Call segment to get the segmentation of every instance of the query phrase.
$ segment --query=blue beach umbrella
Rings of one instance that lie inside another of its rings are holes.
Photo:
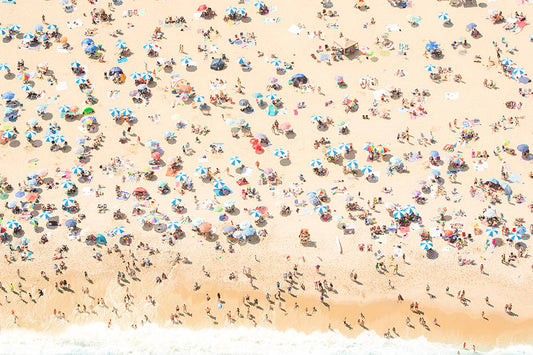
[[[255,218],[257,218],[261,216],[262,214],[259,210],[255,209],[249,212],[249,215]]]
[[[315,207],[315,211],[322,214],[323,213],[327,212],[329,208],[327,207],[329,206],[323,205],[319,205]]]
[[[492,227],[490,227],[486,229],[486,233],[490,236],[492,237],[493,236],[497,235],[499,233],[497,229]]]
[[[235,157],[231,157],[230,160],[230,164],[234,166],[239,165],[241,165],[242,162],[240,158],[236,156]]]
[[[320,159],[313,159],[310,164],[312,167],[316,167],[322,165],[322,163]]]
[[[66,189],[70,188],[74,185],[71,180],[66,180],[62,182],[61,185],[62,188],[66,188]]]
[[[171,230],[174,229],[178,229],[179,227],[179,223],[175,221],[170,221],[172,222],[168,222],[167,227],[167,229]]]
[[[287,156],[288,152],[287,150],[280,148],[274,150],[274,156],[279,157],[277,158],[282,158],[286,156]]]
[[[422,249],[427,250],[431,249],[433,247],[433,243],[431,241],[427,240],[424,240],[420,243],[420,247],[421,245]]]
[[[354,169],[358,168],[358,164],[356,160],[348,160],[346,164],[347,167],[353,169]]]

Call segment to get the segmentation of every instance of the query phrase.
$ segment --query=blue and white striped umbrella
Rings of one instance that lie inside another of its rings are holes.
[[[167,229],[171,230],[174,229],[178,229],[179,227],[179,223],[175,221],[170,221],[172,222],[168,222],[167,227]]]
[[[282,158],[287,156],[288,152],[287,150],[280,148],[274,150],[274,155],[279,158]]]
[[[14,31],[18,31],[20,30],[20,26],[16,25],[10,25],[9,28],[9,30]]]
[[[490,227],[486,229],[486,233],[490,236],[492,237],[493,236],[497,235],[499,233],[497,229],[492,227]]]
[[[315,211],[322,214],[323,213],[327,212],[329,208],[327,207],[329,206],[323,205],[319,205],[315,207]]]
[[[282,64],[281,60],[277,59],[274,59],[269,63],[277,67],[281,65]]]
[[[505,58],[501,60],[501,64],[505,65],[509,65],[513,64],[513,60],[508,58]]]
[[[524,69],[522,68],[518,68],[513,71],[513,75],[517,76],[515,77],[520,77],[525,75],[526,73]]]
[[[393,211],[393,217],[397,219],[398,219],[404,216],[405,214],[405,212],[404,211],[400,209],[395,209],[397,210]]]
[[[351,149],[351,148],[350,144],[346,143],[340,143],[338,149],[342,151],[346,151],[345,152]]]
[[[226,11],[226,13],[232,14],[236,12],[237,10],[237,8],[233,6],[228,7],[225,11]]]
[[[6,28],[0,28],[0,33],[1,35],[5,35],[9,33],[9,30]]]
[[[128,108],[125,108],[121,110],[121,114],[125,116],[128,116],[132,114],[133,112],[132,110]]]
[[[184,181],[188,180],[188,178],[187,174],[186,174],[182,172],[178,172],[175,176],[175,179],[179,181]]]
[[[230,160],[230,164],[234,166],[239,165],[241,165],[242,162],[240,158],[236,156],[235,157],[231,157]]]
[[[36,132],[32,130],[29,130],[25,132],[25,137],[28,138],[34,138],[32,137],[36,136],[37,133]]]
[[[150,43],[147,43],[144,45],[143,46],[144,49],[150,49],[154,48],[154,47],[153,43],[149,42]]]
[[[245,8],[240,8],[238,9],[237,9],[236,13],[240,15],[245,15],[247,12]]]
[[[83,172],[83,168],[81,166],[77,165],[72,168],[72,173],[76,174],[76,175],[81,173]]]
[[[370,165],[366,165],[360,170],[364,173],[369,173],[373,171],[371,166]]]
[[[438,18],[444,21],[445,21],[449,19],[449,14],[445,12],[441,12],[440,14],[439,12]]]
[[[44,141],[48,143],[54,141],[55,141],[55,135],[51,134],[47,134],[46,136],[45,134]]]
[[[68,112],[70,108],[70,107],[66,105],[63,105],[59,107],[59,112],[64,113]]]
[[[323,117],[319,115],[312,115],[310,119],[314,121],[318,121],[323,119]]]
[[[333,147],[331,148],[330,148],[326,151],[326,155],[329,156],[335,156],[339,154],[340,154],[340,153],[339,149]]]
[[[76,84],[82,84],[87,82],[87,79],[83,76],[79,76],[81,77],[77,77],[75,81]]]
[[[255,209],[249,212],[249,215],[255,218],[257,218],[261,216],[262,214],[259,210]]]
[[[126,42],[119,40],[116,44],[115,46],[120,49],[123,49],[127,47],[127,46]]]
[[[30,40],[34,38],[35,36],[34,37],[33,33],[29,32],[27,33],[25,33],[23,37],[23,39]]]
[[[510,238],[512,241],[521,240],[522,238],[519,233],[514,232],[509,234]]]
[[[63,206],[68,207],[73,206],[75,204],[75,200],[73,198],[69,197],[63,199],[62,204]]]
[[[425,66],[424,65],[424,69],[427,71],[431,71],[435,70],[436,67],[434,65],[430,64]]]
[[[70,188],[74,185],[71,180],[66,180],[62,182],[61,185],[62,188]]]
[[[120,114],[120,110],[117,109],[119,108],[112,108],[108,110],[110,111],[109,112],[111,116],[116,116]]]
[[[47,29],[50,30],[54,31],[55,30],[59,27],[58,26],[54,24],[51,24],[47,26]]]
[[[9,65],[6,63],[2,63],[4,64],[0,64],[0,70],[7,70],[9,69]]]
[[[81,64],[79,62],[75,61],[73,62],[71,62],[71,68],[80,68],[81,66]]]
[[[130,73],[130,78],[134,79],[135,80],[140,79],[141,77],[141,73],[135,72],[131,74]]]
[[[141,72],[141,78],[145,80],[149,80],[153,78],[153,75],[151,73],[147,72],[143,72],[142,74]]]
[[[174,198],[171,202],[172,207],[173,206],[177,206],[181,205],[182,201],[182,200],[178,198]]]
[[[406,213],[410,214],[415,212],[416,208],[416,207],[412,205],[408,205],[403,209]]]
[[[355,169],[358,167],[358,162],[355,160],[351,160],[347,161],[346,165],[348,168]]]
[[[6,222],[6,226],[11,229],[13,229],[19,226],[19,222],[14,219],[13,219],[11,220],[10,220]]]
[[[201,175],[203,175],[207,174],[208,170],[208,169],[202,166],[200,166],[195,169],[195,172]]]
[[[265,97],[270,100],[275,100],[277,98],[277,94],[273,93],[269,93],[271,94],[267,94]]]
[[[265,3],[261,0],[259,0],[255,2],[254,5],[256,7],[261,7],[265,5]]]
[[[226,186],[226,185],[222,179],[216,179],[213,184],[215,188],[219,189]]]
[[[422,240],[424,241],[421,241],[420,245],[424,250],[428,250],[432,248],[433,247],[433,243],[431,241],[427,240]]]
[[[194,97],[194,101],[199,103],[204,101],[205,99],[205,97],[201,95],[196,96]]]
[[[26,91],[30,91],[33,87],[33,85],[31,84],[25,84],[21,87],[22,89],[22,90]]]
[[[2,137],[5,138],[10,138],[14,136],[15,134],[15,132],[13,130],[9,129],[7,130],[2,133]]]
[[[54,137],[54,141],[57,143],[64,143],[66,140],[64,135],[55,135]]]
[[[246,63],[246,58],[241,56],[242,57],[237,58],[237,63],[242,64]]]
[[[39,218],[44,219],[49,219],[51,216],[51,212],[47,211],[43,211],[39,216]]]
[[[117,235],[118,234],[123,234],[125,232],[125,228],[122,226],[118,226],[113,229],[113,234]]]
[[[313,159],[310,164],[312,168],[313,167],[316,167],[322,165],[322,163],[320,159]]]
[[[180,60],[183,65],[190,64],[188,63],[192,62],[192,58],[188,56],[187,56],[185,57],[184,57]]]
[[[175,133],[171,131],[166,130],[163,134],[164,137],[170,139],[175,138]]]

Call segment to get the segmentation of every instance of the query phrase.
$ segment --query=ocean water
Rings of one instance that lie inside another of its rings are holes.
[[[135,330],[108,329],[105,324],[96,323],[82,326],[72,326],[58,334],[54,334],[24,330],[6,330],[0,332],[0,354],[7,354],[219,354],[279,354],[284,352],[296,354],[450,354],[457,354],[458,346],[428,342],[424,337],[410,340],[394,339],[385,339],[370,330],[353,339],[344,337],[334,332],[324,333],[315,333],[308,335],[291,330],[283,332],[262,328],[253,329],[241,327],[218,329],[190,330],[183,328],[163,328],[153,325],[145,326]],[[533,346],[525,345],[519,345],[501,349],[494,349],[484,354],[533,354]],[[473,351],[460,351],[462,355]]]

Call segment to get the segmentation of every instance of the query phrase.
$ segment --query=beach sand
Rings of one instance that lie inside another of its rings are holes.
[[[65,189],[41,186],[40,203],[56,203],[60,227],[35,229],[5,207],[2,226],[15,217],[21,224],[33,255],[31,261],[21,261],[20,252],[1,246],[6,257],[0,277],[6,293],[0,292],[0,328],[14,327],[13,312],[18,327],[55,332],[70,324],[102,321],[123,327],[140,326],[144,317],[165,326],[199,328],[236,325],[294,328],[306,332],[331,328],[351,338],[364,330],[356,321],[363,312],[366,327],[381,335],[395,327],[399,337],[414,338],[422,335],[431,340],[486,349],[496,346],[531,342],[533,308],[528,298],[533,280],[528,252],[509,265],[502,264],[500,255],[519,251],[504,239],[501,226],[515,228],[515,218],[523,217],[526,228],[530,225],[530,160],[504,153],[497,157],[492,152],[507,139],[511,148],[531,142],[530,99],[519,95],[518,88],[531,88],[503,75],[500,65],[489,67],[489,57],[496,61],[495,40],[503,50],[502,58],[509,57],[527,73],[531,51],[528,26],[515,35],[488,21],[488,8],[500,9],[506,17],[517,11],[531,16],[532,7],[499,0],[473,8],[453,8],[443,1],[413,1],[413,8],[394,8],[386,1],[373,2],[365,12],[353,7],[353,2],[333,1],[338,17],[317,18],[323,6],[318,2],[267,2],[276,9],[262,17],[252,3],[221,1],[211,5],[219,15],[211,20],[194,20],[193,15],[200,4],[159,1],[128,1],[110,11],[105,3],[78,2],[75,12],[66,14],[57,1],[32,1],[0,5],[4,16],[1,25],[16,24],[22,28],[16,38],[2,43],[2,59],[16,76],[16,62],[23,57],[28,73],[45,60],[63,89],[38,78],[29,79],[36,92],[46,91],[39,100],[26,100],[19,79],[2,71],[2,91],[13,91],[24,106],[15,125],[20,133],[17,139],[1,146],[2,175],[16,188],[4,201],[10,201],[29,173],[47,171],[47,177],[61,183],[78,162],[74,149],[77,136],[104,134],[102,149],[92,150],[90,160],[82,167],[93,172],[90,183],[70,178],[80,189],[76,199],[85,218],[79,222],[81,242],[69,239],[65,220],[78,217],[60,209]],[[385,203],[412,204],[422,219],[421,230],[436,228],[440,209],[447,207],[445,230],[459,222],[474,239],[461,249],[435,236],[431,254],[421,248],[419,232],[414,228],[406,235],[391,232],[373,239],[363,219],[350,220],[344,206],[348,193],[381,225],[390,226],[394,219],[385,208]],[[512,174],[520,174],[520,182],[512,183],[513,195],[524,194],[524,203],[503,199],[495,208],[506,218],[498,227],[502,246],[485,248],[487,226],[477,219],[490,204],[479,188],[475,198],[469,194],[475,178],[501,180],[502,164]],[[439,151],[444,161],[461,152],[468,168],[458,174],[457,183],[451,183],[442,165],[443,188],[450,198],[430,193],[425,204],[416,204],[411,196],[431,174],[428,161],[430,150]],[[142,185],[153,199],[139,202],[146,214],[155,211],[181,224],[185,235],[171,247],[151,225],[142,224],[132,213],[134,195],[126,201],[116,199],[115,186],[129,193]],[[85,66],[99,103],[92,105],[99,125],[96,133],[83,132],[80,116],[71,122],[59,116],[60,105],[85,107],[86,95],[79,90],[69,64],[76,60]],[[173,176],[165,176],[166,166],[154,171],[157,179],[123,182],[122,176],[147,169],[151,154],[148,139],[159,140],[164,163],[178,155],[183,159],[183,172],[193,180],[195,191],[181,194]],[[196,94],[210,98],[210,80],[223,79],[234,102],[211,108],[209,116],[201,113],[196,102],[177,99],[169,88],[174,74],[189,82]],[[355,150],[342,160],[354,159],[380,173],[379,181],[371,184],[363,176],[344,175],[342,165],[326,162],[326,147],[313,148],[314,141],[326,136],[335,148],[341,143],[352,143]],[[264,205],[272,216],[265,221],[266,238],[255,236],[231,253],[222,227],[255,220],[247,212]],[[33,139],[42,141],[42,147],[31,146],[22,135],[38,104],[49,105],[39,123],[45,130],[56,121],[71,148],[52,153],[42,131]],[[377,103],[378,111],[389,110],[391,119],[369,116],[375,91],[390,86],[402,89],[404,99],[412,100],[412,89],[428,89],[431,95],[414,101],[428,113],[415,118],[400,110],[403,98]],[[63,54],[55,41],[50,49],[19,49],[23,34],[42,22],[43,13],[47,24],[56,24],[74,49]],[[339,33],[375,51],[373,55],[324,63],[310,57],[319,47],[339,40]],[[366,141],[390,146],[388,158],[421,151],[421,160],[404,161],[406,172],[387,175],[388,161],[367,161]],[[198,234],[171,209],[171,201],[178,196],[187,210],[183,216],[206,219],[217,229],[218,240],[209,240]],[[256,104],[252,93],[265,94],[271,77],[277,77],[283,89],[275,91],[285,107],[273,118]],[[129,94],[135,87],[131,72],[156,71],[149,104],[133,104]],[[233,139],[227,119],[248,121],[252,134],[265,133],[271,143],[258,155],[245,135]],[[325,189],[333,220],[324,223],[311,204],[296,211],[294,199],[309,201],[307,192]],[[143,48],[158,25],[164,33],[159,58],[175,59],[172,72],[159,69]],[[131,246],[118,245],[119,237],[107,237],[107,246],[84,244],[86,235],[105,233],[119,225],[134,237]],[[199,165],[211,168],[234,192],[226,197],[214,196],[212,183],[203,182],[194,172]],[[81,45],[88,27],[98,29],[92,39],[105,49],[103,62],[86,57]],[[117,125],[108,112],[112,108],[131,108],[138,120],[126,134],[127,124]],[[227,6],[246,7],[250,19],[231,26],[221,20]],[[351,133],[340,136],[336,123],[320,132],[310,118],[313,114],[345,122]],[[204,208],[206,199],[215,207],[230,199],[236,201],[237,211],[226,221],[219,221],[220,213]],[[99,168],[118,156],[129,160],[135,166],[107,175]],[[459,141],[464,118],[481,122],[471,127],[480,138],[464,143]],[[240,48],[227,40],[239,33],[255,33],[257,45]],[[454,69],[445,82],[433,83],[425,65]],[[245,176],[261,197],[242,200],[238,179]],[[271,167],[283,182],[279,186],[258,185],[261,173]],[[104,79],[104,73],[117,65],[126,73],[126,83],[119,85]],[[91,25],[90,10],[102,6],[115,21]],[[438,60],[424,57],[424,48],[430,39],[443,47],[444,57]],[[519,125],[493,132],[490,125],[503,118],[523,116]],[[304,93],[287,82],[297,72],[307,75],[311,87]],[[125,63],[117,63],[117,39],[125,41],[133,53]],[[217,73],[208,68],[212,58],[224,54],[229,58],[226,69]],[[279,75],[270,61],[272,53],[283,62],[293,62],[293,69]],[[476,169],[471,151],[488,151],[487,168]],[[313,283],[326,280],[334,285],[322,303]],[[274,120],[291,123],[293,135],[271,133]],[[298,276],[291,296],[282,274],[290,272],[298,264]],[[310,160],[320,158],[329,172],[326,177],[313,174]],[[185,303],[192,316],[179,315],[180,324],[171,324],[169,316]],[[357,97],[359,111],[345,113],[344,95]],[[187,27],[160,23],[166,16],[185,16]],[[380,48],[374,41],[387,32],[395,49]],[[377,273],[374,252],[381,250],[387,272]],[[300,229],[308,227],[312,242],[307,247],[299,244]],[[242,297],[258,298],[260,308],[251,306],[248,320]],[[238,101],[244,98],[250,100],[254,114],[241,113]],[[483,36],[475,40],[464,27],[474,21]],[[437,16],[442,11],[448,12],[454,26],[445,28]],[[363,77],[378,79],[372,91],[358,85]],[[449,43],[464,36],[471,45],[453,50]],[[236,61],[241,55],[251,62],[252,70],[245,73]],[[168,183],[172,192],[163,196],[156,191],[160,179]],[[273,155],[277,147],[290,151],[290,163]],[[340,221],[354,224],[354,234],[345,234],[337,226]],[[179,61],[187,55],[197,62],[197,69],[183,67]],[[197,138],[190,125],[208,126],[210,132]],[[228,162],[237,155],[247,168],[244,173]],[[282,311],[274,297],[278,280],[282,287]],[[418,27],[408,25],[407,14],[423,17]],[[295,182],[304,193],[298,196],[284,194]],[[409,128],[410,142],[397,142],[397,134]],[[112,211],[121,208],[129,221],[112,219]],[[217,45],[217,53],[199,53],[196,47]],[[211,154],[211,143],[223,143],[224,154]],[[206,41],[201,34],[211,26],[219,32]],[[419,144],[420,133],[427,137],[432,133],[435,144]],[[72,290],[56,290],[54,284],[65,279]],[[176,142],[165,142],[163,131],[176,132]],[[288,31],[290,25],[305,24],[299,36]],[[523,102],[520,110],[505,108],[506,101]],[[103,196],[83,193],[86,186],[96,190],[102,186]],[[392,258],[395,244],[400,246],[406,258]],[[286,217],[279,214],[281,205],[291,206],[292,214]],[[53,258],[63,244],[69,247],[61,260]],[[497,90],[483,87],[484,78],[497,82]],[[348,87],[339,89],[334,78],[341,74]],[[181,150],[187,142],[196,152],[188,157]],[[408,305],[417,301],[423,314],[411,312]],[[54,266],[64,262],[68,268],[56,276]],[[243,267],[252,268],[253,285],[243,273]],[[71,29],[66,24],[80,18],[84,25]],[[508,54],[501,37],[518,50]],[[458,259],[475,260],[475,265],[459,266]],[[381,197],[384,203],[368,209],[373,198]],[[125,295],[133,296],[129,312],[124,306]],[[453,152],[444,152],[443,146],[459,142]],[[410,45],[404,56],[398,53],[400,43]],[[108,99],[109,90],[120,90],[119,98]],[[40,288],[45,294],[36,301],[29,300],[29,292],[34,298]],[[232,91],[239,77],[244,93]],[[179,119],[189,122],[183,130],[175,129]],[[108,213],[98,213],[97,204],[107,204]],[[191,263],[173,263],[178,253]],[[136,262],[135,279],[125,269]],[[80,313],[75,310],[77,304],[95,310]],[[136,10],[137,15],[123,18],[123,10]],[[117,283],[117,272],[126,273],[126,280]],[[50,242],[41,245],[38,241],[45,232]],[[357,284],[349,279],[352,269],[358,274]],[[307,36],[321,30],[324,40]],[[66,321],[54,315],[54,310],[66,313]],[[391,24],[398,24],[402,31],[387,31]],[[270,310],[265,294],[270,293],[274,310]],[[466,301],[460,302],[457,294],[464,289]],[[462,83],[452,81],[454,74],[462,75]],[[217,291],[225,303],[217,308]],[[505,304],[513,303],[512,312],[505,312]],[[156,124],[147,116],[160,114]],[[118,140],[123,134],[129,140],[123,145]],[[96,305],[99,298],[104,298],[106,307]],[[225,321],[229,310],[236,321]],[[395,74],[400,68],[407,74],[403,78]],[[526,248],[529,242],[527,233],[521,242]],[[265,23],[264,19],[279,18],[279,22]],[[153,266],[140,266],[148,257]],[[155,306],[146,301],[149,295],[157,302]],[[19,246],[20,235],[9,242]],[[163,272],[169,278],[156,284]],[[43,212],[35,204],[34,217]],[[420,316],[427,322],[427,329],[419,323]],[[296,109],[298,102],[305,102],[306,108]],[[410,317],[413,328],[406,326],[406,317]],[[484,232],[474,236],[476,225]],[[458,128],[448,127],[457,118]],[[214,319],[205,315],[209,306]],[[124,34],[110,36],[118,28]],[[237,306],[245,318],[237,318]],[[92,256],[100,251],[101,262]],[[237,281],[227,278],[234,271]],[[195,281],[202,287],[192,291]],[[340,255],[336,237],[343,247]],[[399,276],[392,272],[397,263]],[[40,277],[43,270],[50,280]],[[17,261],[6,261],[11,254]],[[397,303],[399,293],[405,301]]]

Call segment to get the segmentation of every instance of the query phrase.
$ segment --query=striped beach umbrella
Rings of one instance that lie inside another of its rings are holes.
[[[247,12],[245,8],[240,8],[238,9],[237,9],[236,13],[242,16],[246,14]]]
[[[213,184],[215,188],[219,189],[226,186],[226,185],[222,179],[216,179]]]
[[[333,148],[330,148],[326,151],[326,155],[331,157],[340,154],[340,150],[336,148],[332,147]]]
[[[13,229],[19,226],[19,222],[17,220],[13,219],[11,220],[10,220],[6,222],[6,226],[11,229]]]
[[[44,219],[49,219],[51,216],[51,212],[47,211],[43,211],[39,216],[39,218]]]
[[[346,143],[340,143],[338,149],[345,152],[351,149],[351,148],[350,144]]]
[[[238,58],[237,59],[237,63],[242,64],[246,63],[246,58],[242,56]]]
[[[510,233],[510,236],[509,234],[511,240],[514,241],[521,240],[522,238],[519,233],[513,232],[514,233]]]
[[[431,249],[433,247],[433,243],[431,241],[427,240],[423,240],[422,242],[421,240],[420,247],[421,245],[422,249],[427,250]]]
[[[53,31],[57,29],[59,27],[55,24],[49,24],[47,27],[48,30],[52,30]]]
[[[70,188],[74,185],[71,180],[66,180],[62,182],[61,185],[62,188]]]
[[[25,84],[21,86],[22,90],[26,91],[30,91],[33,87],[33,85],[31,84]]]
[[[71,62],[71,68],[80,68],[81,66],[81,64],[79,62],[75,61],[73,62]]]
[[[255,209],[249,212],[249,215],[255,218],[257,218],[261,216],[262,214],[259,210]]]
[[[69,111],[70,107],[66,105],[63,105],[59,107],[59,112],[61,113],[65,113]]]
[[[25,132],[25,137],[28,138],[34,138],[32,137],[36,136],[37,133],[36,132],[32,130],[29,130]]]
[[[231,157],[230,160],[230,164],[234,166],[239,165],[241,165],[242,162],[240,158],[236,156],[235,157]]]
[[[322,163],[320,159],[313,159],[310,164],[312,168],[313,167],[316,167],[322,165]]]
[[[403,209],[406,213],[410,214],[415,212],[416,208],[416,207],[412,205],[408,205]]]
[[[397,210],[393,211],[393,216],[394,218],[399,219],[404,216],[405,216],[405,212],[401,209],[395,209]]]
[[[181,65],[186,65],[191,63],[192,62],[192,58],[188,56],[183,57],[180,61],[183,64]]]
[[[113,108],[109,109],[109,111],[110,115],[114,117],[120,114],[120,110],[119,110],[116,108]]]
[[[153,75],[151,73],[147,72],[143,72],[142,74],[141,72],[141,78],[145,80],[149,80],[153,78]]]
[[[168,222],[167,227],[167,229],[171,229],[170,230],[174,229],[178,229],[179,227],[179,223],[175,221],[170,221],[172,222]]]
[[[54,137],[54,141],[57,143],[64,143],[66,140],[64,135],[55,135]]]
[[[353,169],[359,168],[358,167],[358,162],[355,160],[348,160],[346,164],[347,167]]]
[[[153,43],[149,42],[150,43],[147,43],[143,45],[143,49],[153,49],[154,47]]]
[[[125,232],[125,228],[122,226],[118,226],[113,229],[113,234],[117,235],[118,234],[123,234]]]
[[[369,173],[373,171],[371,166],[369,165],[364,165],[362,169],[360,170],[364,173]]]
[[[121,114],[124,116],[128,116],[132,114],[133,112],[132,110],[128,108],[125,108],[121,110]]]
[[[2,133],[2,137],[5,138],[10,138],[14,136],[15,134],[15,132],[13,130],[9,129],[7,130],[6,130]]]
[[[441,12],[440,14],[439,12],[438,18],[444,21],[445,21],[449,19],[449,14],[445,12]]]
[[[172,207],[173,206],[177,206],[181,205],[182,201],[182,200],[178,198],[174,198],[171,202]]]
[[[287,150],[280,148],[274,150],[274,155],[279,158],[282,158],[287,156],[288,152]]]
[[[63,199],[62,204],[63,206],[68,207],[73,206],[75,204],[75,200],[73,198],[69,197]]]
[[[19,26],[15,24],[14,25],[10,25],[9,28],[10,31],[12,31],[16,32],[20,30],[20,26]]]
[[[314,121],[319,121],[323,119],[324,118],[320,115],[314,115],[309,118]]]
[[[29,32],[27,33],[25,33],[23,37],[23,39],[30,40],[34,38],[35,37],[33,33]]]
[[[234,14],[237,10],[237,8],[233,6],[231,6],[225,9],[226,13],[230,14]]]
[[[492,237],[493,236],[497,235],[499,233],[497,229],[492,227],[490,227],[486,229],[486,233],[490,236]]]
[[[254,5],[256,7],[261,7],[265,5],[265,3],[261,0],[259,0],[255,2]]]
[[[267,94],[265,97],[270,100],[275,100],[277,98],[277,94],[273,93],[269,93],[271,94]]]
[[[270,65],[271,64],[277,67],[281,65],[282,63],[282,61],[278,59],[272,59],[274,60],[270,61]]]
[[[141,73],[135,72],[131,74],[130,73],[130,78],[134,79],[135,80],[140,79],[141,77]]]
[[[4,63],[0,64],[0,70],[9,70],[9,65],[7,63]]]
[[[121,40],[119,40],[116,44],[115,46],[120,49],[123,49],[127,47],[127,46],[126,42],[125,42]]]
[[[81,166],[77,165],[72,168],[72,173],[76,174],[76,175],[81,173],[83,172],[83,168]]]
[[[501,60],[501,64],[509,66],[507,65],[509,65],[513,64],[513,60],[508,58],[505,58]]]
[[[436,67],[434,65],[430,64],[425,66],[424,65],[424,69],[427,71],[431,71],[430,72],[434,70],[435,70]]]
[[[323,213],[327,212],[329,208],[327,207],[329,206],[323,205],[319,205],[315,207],[315,211],[322,214]]]
[[[182,172],[178,172],[175,176],[175,179],[178,181],[184,181],[188,180],[188,175]]]
[[[81,77],[77,77],[75,81],[76,84],[82,84],[87,82],[87,79],[83,76],[79,76]]]
[[[204,101],[205,99],[205,97],[201,95],[198,95],[194,97],[194,101],[199,103]]]
[[[206,167],[200,166],[195,169],[195,172],[201,175],[203,175],[207,174],[208,170]]]
[[[518,68],[513,71],[513,75],[517,76],[515,77],[520,77],[525,75],[526,73],[524,69],[522,68]]]

